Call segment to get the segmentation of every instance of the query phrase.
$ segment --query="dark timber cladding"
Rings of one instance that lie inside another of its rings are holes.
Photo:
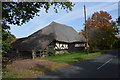
[[[32,51],[33,54],[37,54],[35,53],[41,54],[38,56],[41,56],[43,54],[47,54],[50,49],[56,49],[54,50],[58,51],[58,53],[61,51],[71,51],[69,52],[79,50],[82,48],[85,48],[85,42],[86,42],[85,38],[81,35],[80,35],[71,27],[67,26],[63,24],[55,23],[57,22],[52,22],[52,23],[38,31],[27,37],[22,39],[16,40],[13,44],[13,49],[19,51]]]

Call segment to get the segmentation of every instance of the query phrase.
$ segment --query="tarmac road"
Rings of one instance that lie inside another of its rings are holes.
[[[100,56],[96,57],[92,59],[87,60],[73,64],[69,66],[59,69],[46,73],[48,74],[38,76],[34,78],[119,78],[118,64],[119,60],[118,62],[119,59],[118,57],[120,54],[120,50],[114,50]]]

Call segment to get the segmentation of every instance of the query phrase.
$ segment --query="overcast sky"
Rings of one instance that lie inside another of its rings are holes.
[[[11,30],[10,30],[12,34],[13,34],[18,38],[26,37],[35,32],[51,23],[53,21],[63,24],[73,27],[77,32],[80,32],[84,27],[84,21],[83,6],[86,5],[87,13],[87,18],[92,16],[93,13],[101,10],[103,11],[107,11],[112,17],[112,21],[113,20],[115,21],[118,17],[118,2],[73,2],[75,3],[75,7],[74,5],[73,10],[68,13],[64,10],[59,9],[58,12],[59,13],[56,13],[54,12],[52,7],[50,8],[48,13],[45,13],[44,10],[41,10],[40,14],[39,12],[40,16],[37,16],[35,17],[27,23],[21,26],[17,26],[11,25]]]

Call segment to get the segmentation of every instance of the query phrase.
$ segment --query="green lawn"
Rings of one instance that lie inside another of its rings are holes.
[[[67,53],[59,55],[54,56],[50,56],[42,58],[38,58],[41,59],[43,59],[55,62],[61,63],[65,63],[69,64],[74,63],[76,62],[85,60],[90,59],[94,57],[98,56],[102,54],[102,52],[88,53],[90,54],[84,53],[86,52],[82,52],[80,53]]]

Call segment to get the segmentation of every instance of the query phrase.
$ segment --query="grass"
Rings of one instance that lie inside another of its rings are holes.
[[[40,71],[32,70],[27,70],[23,72],[14,72],[4,68],[3,70],[2,68],[3,75],[2,73],[2,78],[30,78],[35,76],[39,74],[44,74]]]
[[[99,52],[91,53],[88,54],[84,52],[80,53],[68,53],[54,56],[50,56],[42,58],[38,58],[41,59],[43,59],[55,62],[60,63],[65,63],[69,64],[81,61],[93,58],[94,57],[99,56],[103,53]]]
[[[2,73],[4,73],[2,76],[2,78],[28,78],[33,77],[37,74],[38,76],[38,74],[42,74],[42,72],[33,70],[29,70],[22,72],[13,72],[6,69],[3,69],[7,71]]]
[[[12,72],[4,68],[3,70],[2,68],[2,78],[15,78],[20,75],[18,72]]]
[[[37,60],[46,60],[54,62],[54,64],[47,66],[35,66],[35,67],[31,69],[27,69],[26,71],[22,72],[13,72],[9,70],[5,69],[3,69],[3,76],[1,77],[6,78],[29,78],[33,77],[37,75],[45,74],[47,72],[60,68],[67,66],[73,63],[85,60],[90,59],[94,57],[99,56],[103,53],[102,52],[98,52],[90,53],[88,54],[84,52],[79,52],[81,53],[68,53],[52,56],[50,56],[42,58],[37,58]]]

